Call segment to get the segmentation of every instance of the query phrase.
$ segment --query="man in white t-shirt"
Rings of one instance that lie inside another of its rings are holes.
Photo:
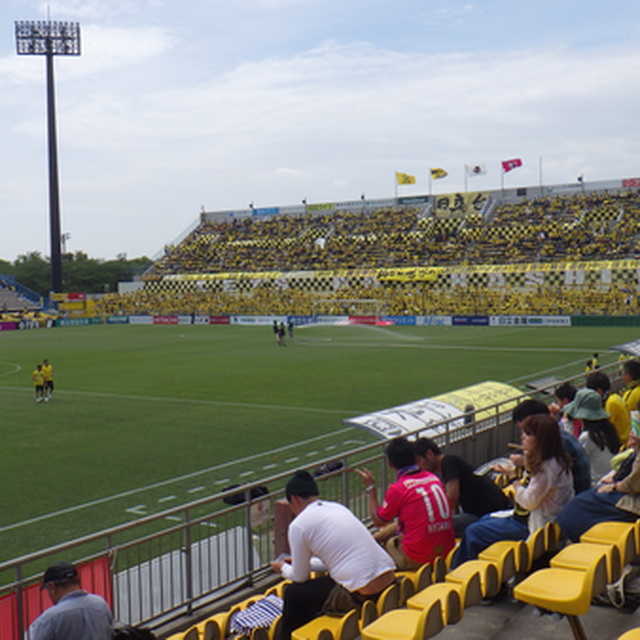
[[[340,609],[348,610],[366,599],[374,599],[395,580],[395,564],[389,555],[378,545],[362,522],[347,508],[339,503],[321,500],[316,483],[307,471],[297,471],[288,482],[285,491],[294,519],[289,526],[288,537],[291,554],[290,561],[276,561],[271,563],[272,568],[293,582],[285,588],[282,627],[283,640],[289,640],[291,632],[322,613],[328,602],[340,602]],[[327,571],[328,576],[310,580],[310,571]]]

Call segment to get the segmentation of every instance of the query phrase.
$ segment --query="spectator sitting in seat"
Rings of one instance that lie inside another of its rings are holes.
[[[579,435],[582,426],[579,420],[575,420],[565,414],[564,407],[574,400],[577,390],[571,383],[564,383],[557,387],[554,392],[557,402],[552,404],[549,408],[551,415],[557,419],[562,429],[572,434],[577,438]]]
[[[417,465],[414,445],[403,436],[390,441],[385,450],[389,467],[396,473],[396,481],[388,487],[382,506],[378,502],[375,479],[369,470],[356,469],[369,495],[369,508],[373,524],[381,528],[378,539],[386,548],[400,570],[415,570],[425,563],[434,561],[436,557],[445,557],[454,546],[454,534],[450,506],[440,479],[432,472],[423,470]],[[386,528],[397,516],[398,527]]]
[[[307,471],[297,471],[288,482],[284,491],[294,518],[289,526],[288,537],[292,560],[271,562],[271,568],[293,583],[286,586],[283,596],[282,639],[289,640],[293,630],[305,624],[325,611],[348,611],[367,599],[374,599],[395,580],[394,563],[387,553],[378,545],[362,522],[346,507],[338,503],[321,500],[316,483]],[[326,570],[329,575],[322,578],[310,579],[311,570]]]
[[[589,457],[591,472],[591,485],[596,485],[600,479],[611,471],[611,458],[620,450],[620,441],[614,426],[609,420],[609,416],[602,406],[602,397],[595,391],[588,388],[578,390],[573,401],[564,407],[565,412],[570,418],[582,420],[583,430],[579,437],[579,442]]]
[[[617,393],[611,391],[611,383],[609,377],[603,371],[595,371],[588,375],[586,381],[586,387],[594,390],[599,393],[604,402],[604,409],[609,416],[609,419],[614,426],[617,432],[622,445],[626,445],[629,435],[631,427],[630,413],[621,396]]]
[[[489,513],[467,527],[452,562],[452,569],[469,560],[476,558],[481,551],[498,540],[524,540],[531,533],[553,520],[574,495],[570,458],[563,447],[559,427],[555,419],[548,415],[538,414],[527,417],[521,424],[521,439],[525,462],[524,476],[517,481],[515,465],[499,469],[514,481],[516,507],[509,517],[496,517]]]
[[[426,438],[419,438],[416,444],[416,458],[420,467],[437,474],[441,477],[448,498],[453,512],[453,524],[456,537],[460,537],[467,526],[484,515],[493,512],[511,508],[512,504],[503,491],[489,477],[476,475],[472,467],[468,462],[456,455],[442,453],[439,447],[433,440]]]
[[[586,532],[590,527],[598,523],[608,521],[635,522],[640,516],[640,458],[637,454],[638,446],[640,442],[636,436],[630,435],[629,442],[635,452],[626,458],[617,472],[612,472],[607,476],[595,487],[582,493],[569,502],[558,516],[557,521],[564,535],[571,540],[577,542],[582,534]]]
[[[589,458],[577,438],[567,431],[560,429],[560,434],[563,446],[571,459],[574,490],[575,494],[581,493],[591,487],[591,475]],[[512,419],[515,426],[521,428],[524,420],[529,416],[540,414],[549,415],[549,408],[541,401],[528,399],[521,402],[513,409]],[[524,457],[518,454],[513,454],[510,458],[513,464],[520,467],[524,467]]]
[[[640,403],[640,363],[636,360],[625,360],[622,365],[622,379],[626,386],[623,397],[626,405],[629,411],[638,411]]]

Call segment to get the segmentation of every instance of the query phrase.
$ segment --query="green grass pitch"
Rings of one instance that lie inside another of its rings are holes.
[[[489,379],[516,384],[552,373],[560,376],[580,373],[594,350],[600,352],[602,365],[615,361],[617,354],[607,350],[614,344],[637,339],[637,328],[509,328],[317,326],[300,328],[284,348],[275,344],[271,327],[197,326],[95,326],[0,333],[0,482],[0,561],[215,493],[228,485],[251,481],[290,467],[313,466],[324,458],[374,439],[367,432],[343,426],[342,419],[424,398]],[[30,372],[46,357],[54,367],[56,391],[51,403],[35,405]]]

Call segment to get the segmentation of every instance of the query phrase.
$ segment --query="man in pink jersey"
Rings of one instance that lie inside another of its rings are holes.
[[[413,443],[401,436],[390,441],[385,450],[389,466],[396,472],[396,481],[389,486],[381,506],[378,501],[374,477],[369,470],[357,470],[369,495],[369,506],[373,524],[384,529],[376,536],[393,558],[399,570],[413,570],[439,556],[445,557],[454,546],[454,532],[450,505],[440,479],[433,473],[421,470],[416,463]],[[397,517],[397,536],[394,527],[386,528]]]

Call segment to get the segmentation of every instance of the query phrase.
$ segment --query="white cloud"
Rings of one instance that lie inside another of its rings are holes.
[[[392,196],[394,169],[417,175],[416,192],[425,192],[427,166],[443,166],[450,175],[437,189],[461,189],[464,163],[487,163],[488,173],[472,183],[481,188],[499,188],[498,163],[508,157],[522,157],[526,165],[507,177],[510,184],[538,184],[538,157],[543,156],[545,182],[573,181],[582,171],[589,180],[633,175],[640,164],[640,139],[635,122],[639,93],[640,46],[616,41],[587,48],[531,46],[517,50],[489,49],[435,54],[428,50],[383,46],[372,40],[327,38],[311,41],[304,50],[277,47],[278,39],[286,40],[287,28],[275,33],[269,56],[260,55],[246,43],[246,54],[230,64],[207,37],[190,46],[193,34],[177,21],[142,25],[94,21],[83,27],[85,50],[81,59],[56,62],[64,229],[72,233],[74,245],[96,256],[151,254],[193,221],[202,203],[210,210],[245,207],[252,200],[259,206],[344,199]],[[43,72],[41,64],[8,53],[0,58],[0,116],[12,154],[0,156],[0,190],[12,209],[33,213],[46,208]],[[35,248],[29,244],[34,223],[24,227],[15,219],[16,233],[9,242],[0,237],[0,258]],[[478,8],[465,2],[459,11],[477,18]],[[135,14],[135,3],[121,3],[128,11]]]

